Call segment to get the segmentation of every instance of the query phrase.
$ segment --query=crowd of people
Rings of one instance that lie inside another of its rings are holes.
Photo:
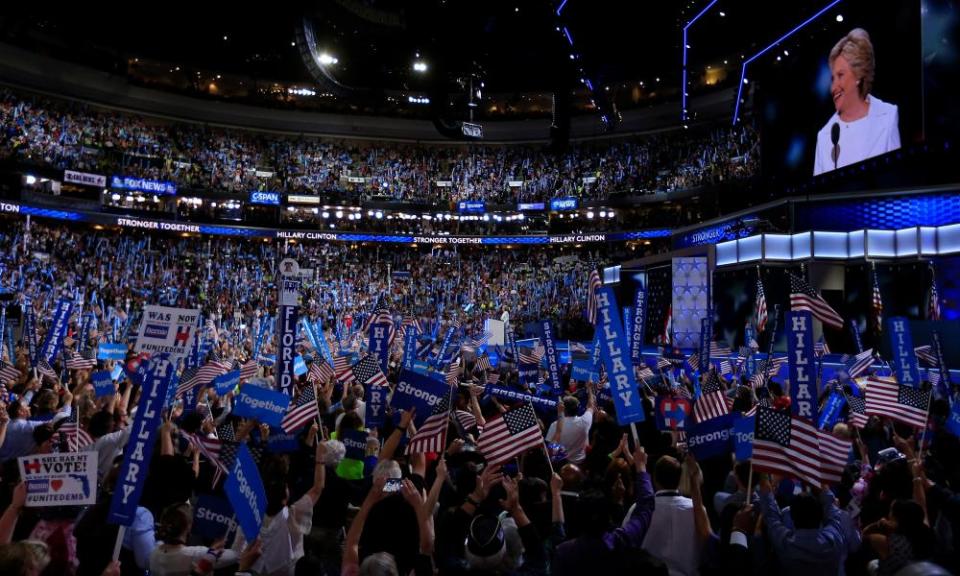
[[[170,181],[182,188],[246,192],[257,190],[364,197],[386,197],[398,200],[454,204],[462,199],[501,204],[546,201],[560,196],[603,200],[617,193],[634,195],[677,190],[749,178],[757,173],[759,166],[758,134],[747,122],[735,127],[703,127],[658,134],[575,144],[559,154],[544,146],[512,145],[470,145],[390,144],[307,137],[288,137],[168,121],[8,90],[0,91],[0,158],[12,158],[25,164]]]
[[[958,440],[944,425],[946,398],[933,403],[927,432],[872,415],[861,426],[842,418],[831,431],[851,445],[840,483],[813,485],[757,470],[731,453],[697,461],[679,431],[657,427],[658,396],[696,398],[717,376],[662,368],[641,387],[646,418],[632,429],[618,425],[609,383],[565,377],[561,392],[552,394],[528,385],[508,352],[495,367],[471,343],[445,371],[451,388],[450,413],[442,443],[431,450],[410,450],[417,437],[416,411],[398,410],[376,425],[369,420],[370,387],[318,369],[325,355],[306,340],[297,345],[310,370],[298,379],[296,397],[312,389],[319,417],[296,431],[295,445],[278,452],[266,441],[272,431],[259,421],[234,415],[237,394],[200,385],[192,399],[167,405],[135,518],[123,536],[118,562],[112,559],[119,528],[106,521],[126,444],[143,431],[130,430],[143,389],[132,369],[114,381],[112,393],[96,396],[90,371],[114,365],[69,368],[59,360],[48,370],[33,370],[26,335],[8,330],[2,348],[0,439],[0,573],[13,575],[362,574],[659,574],[944,574],[958,570]],[[276,246],[261,242],[122,234],[6,220],[0,234],[0,285],[13,300],[7,308],[11,322],[19,305],[33,306],[41,342],[58,298],[81,296],[95,326],[83,332],[80,315],[69,324],[65,356],[105,341],[123,341],[144,303],[203,309],[209,360],[257,367],[246,383],[276,387],[276,366],[259,359],[255,326],[276,314]],[[280,249],[314,271],[301,291],[301,313],[319,320],[329,348],[363,350],[365,314],[386,308],[407,326],[451,326],[469,342],[480,336],[486,318],[502,319],[522,332],[525,322],[550,317],[573,338],[589,340],[591,328],[583,322],[589,276],[605,255],[538,251],[485,253],[293,244]],[[258,538],[248,541],[241,528],[226,528],[218,538],[196,533],[198,502],[225,494],[216,456],[205,447],[214,440],[225,446],[246,446],[256,459],[267,503]],[[76,449],[98,453],[98,500],[94,506],[30,507],[17,457]],[[538,436],[529,449],[500,462],[485,451],[484,432],[498,428],[505,416],[530,406]],[[790,408],[786,381],[770,381],[768,400],[744,378],[722,382],[733,412]],[[398,337],[385,372],[390,395],[401,377],[405,351]],[[534,405],[489,393],[484,384],[491,383],[553,403]],[[345,446],[358,432],[367,444],[361,455]],[[86,440],[72,440],[64,428],[74,422]],[[129,351],[126,364],[150,361]],[[267,339],[261,352],[276,353],[277,344]]]

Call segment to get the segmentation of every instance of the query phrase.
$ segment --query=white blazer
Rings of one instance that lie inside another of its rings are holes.
[[[872,95],[868,96],[869,110],[866,116],[853,122],[843,122],[836,112],[818,132],[813,175],[816,176],[834,169],[834,164],[832,156],[833,146],[831,136],[832,127],[835,123],[840,125],[839,155],[836,167],[841,168],[901,147],[898,124],[898,109],[896,105],[884,102]]]

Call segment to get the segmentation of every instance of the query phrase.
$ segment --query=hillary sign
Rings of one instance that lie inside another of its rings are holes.
[[[892,317],[887,319],[887,332],[890,338],[893,363],[899,384],[912,387],[918,387],[920,381],[919,368],[913,345],[911,333],[907,318],[903,317]]]
[[[816,422],[817,416],[817,394],[813,363],[813,333],[812,316],[810,312],[802,311],[794,311],[787,313],[786,321],[789,332],[788,339],[790,391],[791,395],[791,410],[796,415]]]
[[[624,425],[635,422],[642,422],[645,418],[642,402],[638,394],[638,388],[635,380],[624,333],[621,324],[615,295],[611,287],[603,286],[597,291],[598,315],[597,331],[600,335],[601,356],[609,378],[613,400],[616,408],[618,423]]]
[[[61,299],[58,304],[53,316],[47,333],[40,351],[40,359],[44,360],[49,363],[53,362],[62,347],[64,337],[65,337],[74,303],[68,299]]]

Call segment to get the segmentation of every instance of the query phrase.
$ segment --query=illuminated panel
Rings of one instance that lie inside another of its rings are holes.
[[[811,248],[811,234],[808,232],[796,234],[791,236],[792,248],[792,257],[794,260],[801,259],[806,259],[810,258],[812,254]]]
[[[737,240],[717,243],[716,246],[716,262],[717,266],[732,264],[738,263],[737,246]]]
[[[896,231],[896,252],[898,257],[909,256],[915,256],[919,254],[918,237],[918,230],[915,226],[910,228],[902,229]]]
[[[765,259],[770,260],[792,260],[791,235],[769,234],[764,235],[765,243]]]
[[[763,236],[759,235],[738,240],[739,261],[743,262],[759,260],[763,257]]]
[[[848,236],[845,232],[818,232],[813,232],[814,240],[814,256],[820,258],[841,258],[846,259],[848,256],[847,242]]]
[[[896,236],[894,231],[882,230],[867,230],[867,257],[896,257]]]

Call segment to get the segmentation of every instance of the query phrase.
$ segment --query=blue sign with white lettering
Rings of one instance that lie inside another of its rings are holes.
[[[220,396],[224,396],[234,389],[239,385],[240,375],[240,370],[233,370],[214,378],[211,384],[215,389],[217,394]]]
[[[886,323],[891,345],[891,349],[896,377],[900,385],[915,387],[919,387],[920,381],[919,367],[913,344],[911,331],[907,318],[903,317],[889,317]]]
[[[370,429],[381,426],[384,421],[384,413],[388,388],[381,386],[371,384],[366,388],[365,417],[364,423]]]
[[[560,364],[558,356],[558,351],[554,339],[554,333],[550,320],[545,320],[541,322],[541,332],[543,336],[545,349],[545,356],[549,381],[548,383],[552,389],[554,394],[559,395],[562,391],[562,385],[560,375]]]
[[[233,415],[243,418],[254,418],[273,427],[280,427],[281,421],[289,406],[290,397],[282,392],[274,391],[247,383],[243,385],[235,401]]]
[[[415,361],[417,360],[416,351],[417,353],[417,344],[418,332],[414,326],[408,326],[405,337],[404,346],[403,368],[407,370],[413,370]]]
[[[440,381],[412,372],[403,370],[400,374],[400,378],[391,400],[391,406],[395,409],[409,410],[416,407],[415,424],[419,427],[426,418],[432,415],[433,409],[440,401],[450,393],[451,387],[444,381]]]
[[[299,430],[293,433],[287,433],[281,428],[271,428],[270,433],[267,439],[267,451],[274,453],[285,453],[294,452],[299,449]]]
[[[735,456],[737,461],[748,461],[752,456],[752,452],[755,427],[755,416],[738,416],[734,418],[733,425],[733,435]]]
[[[52,318],[42,346],[41,346],[39,358],[48,362],[52,363],[61,350],[68,326],[74,303],[71,299],[61,299],[58,304]]]
[[[279,306],[278,336],[280,341],[278,362],[279,366],[277,379],[278,389],[285,394],[292,396],[294,392],[294,358],[296,351],[296,332],[298,321],[298,307],[290,305]],[[286,280],[284,284],[290,284]]]
[[[234,517],[234,510],[228,501],[222,498],[208,494],[201,494],[198,498],[195,508],[195,513],[192,528],[192,533],[202,538],[215,540],[223,538],[236,524]]]
[[[733,425],[733,413],[724,415],[701,422],[692,426],[693,430],[687,430],[687,447],[699,461],[718,456],[728,456],[732,446],[731,426]]]
[[[294,365],[293,367],[294,375],[298,377],[307,373],[308,369],[302,355],[297,355],[294,359]]]
[[[369,331],[369,352],[373,354],[378,358],[381,369],[384,373],[388,373],[389,347],[389,339],[392,326],[388,323],[378,323],[370,326]]]
[[[817,404],[816,371],[813,361],[813,355],[814,349],[812,314],[806,311],[792,311],[787,313],[786,320],[788,330],[788,353],[791,402],[791,410],[793,414],[807,419],[816,424],[818,408]]]
[[[152,453],[156,443],[156,433],[162,417],[162,409],[167,393],[167,389],[172,383],[175,376],[176,366],[167,353],[152,357],[149,361],[149,367],[135,417],[131,428],[132,432],[124,452],[124,458],[115,487],[107,520],[109,523],[127,526],[132,525],[148,471]]]
[[[342,437],[337,437],[344,445],[346,449],[345,457],[355,460],[363,460],[366,452],[366,443],[368,434],[365,430],[341,429]]]
[[[601,354],[610,384],[612,397],[616,410],[618,424],[623,425],[645,421],[645,415],[629,355],[629,350],[621,322],[615,295],[611,286],[603,286],[597,291],[598,317],[596,329],[599,334]]]
[[[485,213],[485,201],[460,201],[458,204],[458,212],[465,214]]]
[[[579,207],[578,198],[568,197],[566,198],[558,198],[550,200],[550,210],[555,211],[564,211],[575,210]]]
[[[93,384],[96,398],[112,395],[115,392],[113,379],[110,372],[106,371],[98,371],[91,374],[91,380]]]
[[[118,189],[136,191],[157,195],[175,195],[177,190],[175,185],[172,182],[152,180],[141,178],[114,175],[111,180],[111,188]]]
[[[646,290],[642,287],[638,287],[635,292],[632,315],[632,321],[630,339],[631,360],[635,365],[639,365],[642,361],[642,352],[645,326],[646,306]]]
[[[128,347],[126,344],[118,343],[101,343],[98,345],[97,358],[99,360],[116,360],[123,361],[126,357]]]
[[[263,484],[256,465],[246,444],[241,444],[236,456],[235,462],[227,478],[224,488],[229,501],[233,507],[241,530],[247,541],[253,541],[258,537],[266,512],[267,501]]]
[[[276,192],[254,191],[249,194],[249,203],[254,204],[263,205],[280,206],[280,194]]]

